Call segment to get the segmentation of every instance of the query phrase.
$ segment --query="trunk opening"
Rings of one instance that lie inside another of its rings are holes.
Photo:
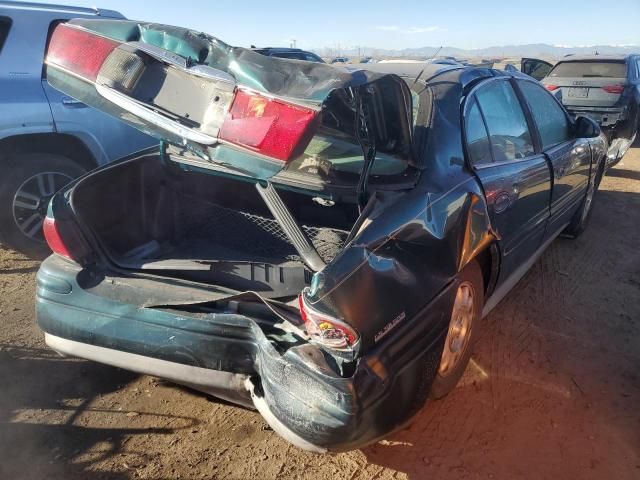
[[[119,267],[171,277],[218,285],[240,291],[255,291],[269,298],[295,297],[310,282],[312,273],[285,230],[272,214],[257,189],[255,182],[185,170],[174,162],[155,154],[128,161],[100,171],[81,180],[73,190],[72,202],[79,219],[92,233],[103,252]],[[310,195],[285,190],[274,186],[290,214],[324,263],[330,263],[344,246],[350,230],[359,217],[356,203],[319,201]]]

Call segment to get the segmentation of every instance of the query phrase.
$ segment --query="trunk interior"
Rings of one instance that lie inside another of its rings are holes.
[[[163,160],[160,155],[155,154],[127,161],[99,171],[80,181],[73,190],[72,203],[81,222],[93,235],[96,244],[118,267],[212,284],[239,291],[257,291],[266,297],[281,298],[295,296],[309,283],[312,274],[278,222],[273,216],[252,182],[222,176],[184,170],[171,160]],[[357,205],[317,202],[309,195],[276,188],[281,198],[324,262],[331,262],[342,248],[358,216]]]

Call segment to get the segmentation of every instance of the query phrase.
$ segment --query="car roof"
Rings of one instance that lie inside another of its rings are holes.
[[[563,62],[586,61],[617,61],[624,61],[633,56],[638,54],[620,54],[598,55],[592,54],[590,55],[572,55],[564,57],[557,62],[559,63]]]
[[[19,10],[44,11],[65,13],[69,14],[92,15],[117,18],[125,18],[122,14],[113,10],[99,9],[95,7],[91,8],[53,4],[47,4],[31,2],[13,1],[0,1],[0,8],[3,8]]]

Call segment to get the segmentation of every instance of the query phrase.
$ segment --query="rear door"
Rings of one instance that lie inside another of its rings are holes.
[[[526,74],[539,81],[546,77],[554,66],[552,64],[543,60],[531,58],[522,58],[521,63],[521,72]]]
[[[500,244],[503,257],[499,282],[504,281],[540,247],[549,213],[549,203],[551,184],[550,171],[545,156],[535,150],[531,128],[509,78],[499,78],[484,82],[472,92],[465,106],[465,133],[468,157],[484,190],[493,227],[500,237]]]
[[[545,238],[553,236],[569,222],[575,210],[579,207],[589,180],[591,164],[591,153],[589,140],[574,137],[572,125],[567,113],[554,97],[547,92],[544,88],[535,82],[518,79],[517,84],[522,93],[532,117],[539,140],[541,150],[549,160],[553,173],[553,182],[550,211],[551,215]]]

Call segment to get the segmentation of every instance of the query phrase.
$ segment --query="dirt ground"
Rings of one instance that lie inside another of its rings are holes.
[[[590,227],[578,241],[557,239],[537,264],[487,319],[482,336],[462,384],[445,399],[429,403],[406,430],[365,449],[337,455],[312,455],[289,445],[266,426],[258,414],[155,379],[81,360],[61,358],[46,348],[34,320],[34,292],[37,263],[0,247],[0,479],[168,479],[179,478],[272,479],[279,478],[320,479],[526,478],[583,479],[640,479],[640,148],[636,148],[602,181]]]

